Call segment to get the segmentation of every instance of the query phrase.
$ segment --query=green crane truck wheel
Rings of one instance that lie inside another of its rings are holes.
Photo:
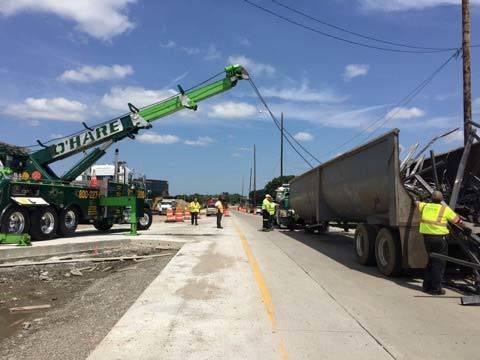
[[[58,233],[63,236],[70,236],[74,234],[77,228],[79,221],[79,216],[80,218],[79,212],[76,207],[72,206],[73,207],[68,207],[64,209],[60,212],[59,217]]]
[[[6,211],[2,219],[2,223],[0,225],[0,232],[3,233],[17,234],[28,233],[30,228],[30,216],[28,210],[25,208],[17,205],[13,205]]]
[[[98,230],[102,232],[105,232],[111,229],[113,225],[114,224],[105,219],[101,219],[103,220],[96,220],[93,224],[94,227]]]
[[[144,215],[138,219],[138,223],[137,226],[138,230],[145,230],[149,229],[153,221],[152,212],[150,208],[144,208]]]
[[[32,212],[31,221],[30,234],[33,240],[46,240],[54,238],[56,235],[58,227],[58,217],[57,213],[53,207],[47,206],[45,207],[39,207]]]

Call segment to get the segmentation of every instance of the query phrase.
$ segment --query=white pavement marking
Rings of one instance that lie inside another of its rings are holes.
[[[230,219],[226,218],[224,230],[214,228],[215,218],[204,218],[196,228],[186,224],[177,227],[193,235],[201,233],[209,235],[195,237],[197,240],[187,242],[161,273],[150,285],[118,322],[89,357],[90,360],[105,359],[280,359],[278,334],[273,333],[262,304],[240,241],[234,230]]]

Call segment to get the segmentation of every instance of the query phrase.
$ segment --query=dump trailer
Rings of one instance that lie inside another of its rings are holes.
[[[384,275],[393,276],[406,269],[424,268],[428,260],[422,237],[418,231],[420,216],[413,199],[405,188],[400,171],[398,130],[396,129],[368,143],[339,156],[293,179],[290,183],[290,206],[307,229],[326,232],[330,223],[344,228],[355,227],[354,249],[359,262],[366,265],[376,265]],[[444,164],[442,176],[455,179],[462,148],[434,157]],[[471,159],[480,155],[480,146],[473,145]],[[470,164],[466,169],[478,172],[478,167]]]

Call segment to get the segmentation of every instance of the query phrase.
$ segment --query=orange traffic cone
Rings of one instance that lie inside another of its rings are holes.
[[[184,221],[183,212],[180,210],[176,210],[175,217],[175,221],[178,222],[182,222]]]
[[[186,210],[184,216],[184,220],[190,220],[191,218],[191,214],[189,210]]]
[[[224,209],[224,215],[225,217],[229,217],[230,215],[229,209]]]
[[[175,217],[172,209],[170,208],[168,209],[167,209],[166,213],[167,217],[166,222],[175,222]]]

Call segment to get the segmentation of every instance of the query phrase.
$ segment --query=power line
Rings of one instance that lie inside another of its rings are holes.
[[[291,19],[275,12],[262,6],[252,2],[249,0],[242,0],[247,4],[271,15],[287,22],[294,25],[326,37],[350,44],[372,49],[380,50],[389,52],[404,53],[419,54],[436,53],[448,51],[454,51],[452,50],[415,50],[397,49],[378,46],[355,41],[347,39],[324,32],[304,24]]]
[[[401,110],[401,106],[405,106],[413,100],[435,77],[451,60],[458,57],[460,53],[460,49],[456,49],[458,50],[453,54],[425,79],[403,98],[397,103],[393,106],[388,109],[384,114],[372,122],[365,128],[361,131],[347,140],[345,142],[326,153],[323,155],[328,155],[342,148],[346,145],[366,132],[378,123],[381,122],[371,134],[362,141],[368,140],[371,136],[387,122],[394,118]],[[396,108],[398,109],[392,113],[392,110]]]
[[[306,13],[284,4],[276,0],[271,0],[273,3],[290,11],[305,17],[321,24],[352,35],[369,40],[374,41],[381,43],[395,46],[400,47],[423,50],[449,51],[456,50],[455,48],[437,48],[417,46],[396,42],[385,40],[375,37],[369,35],[365,35],[355,31],[349,30],[343,27],[321,20],[310,15]]]
[[[259,90],[256,86],[252,80],[251,84],[255,91],[257,95],[260,99],[269,112],[269,113],[279,129],[281,132],[281,127],[279,124],[278,120],[273,114],[270,110]],[[303,151],[319,163],[321,163],[321,161],[304,147],[288,130],[284,128],[284,133],[286,133]],[[287,139],[285,136],[283,138]]]
[[[281,131],[281,127],[278,121],[258,89],[251,78],[251,76],[249,80],[249,81],[256,94],[264,106],[267,110],[278,129]],[[295,152],[312,168],[313,168],[313,166],[298,150],[292,143],[289,138],[285,136],[284,138]],[[311,156],[313,156],[307,150],[306,152]],[[284,128],[284,132],[287,133],[287,132]],[[305,149],[300,145],[304,150],[305,151]],[[296,139],[293,140],[296,141]]]

